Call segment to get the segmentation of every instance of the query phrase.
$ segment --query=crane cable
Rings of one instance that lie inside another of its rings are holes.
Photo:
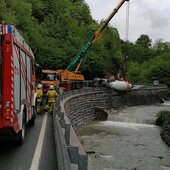
[[[128,0],[126,3],[126,19],[125,34],[125,41],[128,45],[129,40],[129,12],[130,4],[130,0]],[[127,45],[127,48],[124,52],[124,63],[123,61],[124,65],[123,68],[124,66],[123,72],[124,78],[127,79],[126,76],[127,67],[128,53],[129,53],[128,50],[129,52],[128,47]]]
[[[125,37],[125,41],[128,42],[129,40],[129,11],[130,5],[130,1],[127,1],[126,4],[126,26]]]

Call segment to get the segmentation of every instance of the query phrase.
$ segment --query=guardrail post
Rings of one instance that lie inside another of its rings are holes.
[[[86,155],[79,155],[78,166],[78,170],[88,170],[88,156]]]
[[[70,160],[70,162],[74,164],[78,164],[78,160],[79,156],[78,151],[79,153],[79,148],[77,147],[71,146],[69,146],[67,147]]]
[[[70,145],[70,124],[65,124],[65,136],[66,144],[69,145]]]
[[[60,119],[59,121],[62,128],[65,129],[66,124],[65,126],[65,120]]]
[[[57,104],[56,107],[57,115],[60,111],[61,113],[61,106]]]
[[[64,120],[64,112],[61,112],[61,110],[58,114],[59,118],[63,120]]]

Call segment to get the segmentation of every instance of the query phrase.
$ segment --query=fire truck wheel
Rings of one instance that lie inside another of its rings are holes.
[[[29,122],[28,125],[30,126],[34,126],[35,122],[35,117],[32,117]]]
[[[26,122],[25,118],[26,118],[24,113],[22,123],[22,128],[18,134],[17,137],[17,143],[18,145],[22,145],[24,143],[25,137],[26,123],[24,122]]]

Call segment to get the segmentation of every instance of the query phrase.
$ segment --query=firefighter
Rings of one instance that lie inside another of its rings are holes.
[[[48,100],[47,107],[49,109],[49,113],[52,113],[53,111],[54,103],[56,102],[56,98],[58,95],[56,91],[55,90],[53,85],[50,85],[50,88],[47,93]]]
[[[42,110],[41,105],[42,107],[42,99],[43,95],[42,86],[40,83],[37,87],[36,93],[37,97],[37,113],[40,113]]]

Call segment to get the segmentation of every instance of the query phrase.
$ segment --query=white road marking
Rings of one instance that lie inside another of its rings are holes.
[[[41,155],[42,148],[44,139],[46,126],[47,120],[47,112],[44,116],[41,128],[40,134],[38,140],[38,141],[34,155],[31,165],[30,170],[38,170],[39,168],[40,159]]]

